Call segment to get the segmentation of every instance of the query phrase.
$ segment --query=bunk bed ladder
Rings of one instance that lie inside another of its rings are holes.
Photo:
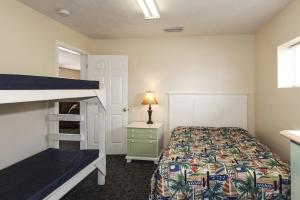
[[[49,110],[48,121],[49,133],[48,137],[49,141],[49,147],[59,149],[59,141],[76,141],[80,142],[80,149],[87,149],[87,132],[86,107],[85,102],[80,102],[80,113],[79,115],[71,114],[57,114],[59,113],[58,108],[58,102],[54,102],[56,103],[50,103]],[[59,121],[64,121],[79,122],[80,130],[80,134],[62,133],[59,130]]]

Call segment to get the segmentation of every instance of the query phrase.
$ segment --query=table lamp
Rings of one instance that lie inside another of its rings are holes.
[[[151,119],[152,113],[152,109],[151,105],[158,104],[157,100],[153,91],[147,91],[144,96],[144,98],[142,102],[143,105],[149,105],[148,114],[149,118],[147,124],[153,124],[153,121]]]

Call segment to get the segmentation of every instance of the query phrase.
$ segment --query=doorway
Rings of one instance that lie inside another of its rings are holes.
[[[69,46],[62,44],[57,44],[57,63],[58,71],[57,75],[61,78],[76,79],[80,79],[84,78],[82,72],[82,66],[83,52]],[[82,103],[69,101],[65,102],[60,102],[56,105],[57,111],[58,109],[58,114],[63,115],[80,115],[80,108],[82,105]],[[59,134],[80,134],[80,121],[59,121]],[[59,148],[66,150],[77,150],[81,148],[80,141],[59,141]]]

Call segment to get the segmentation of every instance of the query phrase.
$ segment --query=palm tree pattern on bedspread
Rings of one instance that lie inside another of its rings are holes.
[[[281,161],[279,157],[271,152],[266,146],[262,144],[252,136],[245,129],[230,127],[217,128],[211,127],[177,127],[172,133],[170,141],[161,158],[157,169],[153,175],[151,182],[151,192],[148,199],[155,200],[164,200],[168,199],[185,200],[185,199],[198,200],[228,199],[229,200],[240,199],[244,200],[265,199],[290,199],[290,167],[285,163]]]

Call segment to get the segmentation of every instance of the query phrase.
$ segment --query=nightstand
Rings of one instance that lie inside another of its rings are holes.
[[[162,141],[163,133],[163,123],[146,124],[145,122],[133,122],[127,126],[127,154],[126,158],[128,163],[132,160],[145,160],[152,161],[156,164],[158,163],[160,154],[163,148],[163,139]]]

